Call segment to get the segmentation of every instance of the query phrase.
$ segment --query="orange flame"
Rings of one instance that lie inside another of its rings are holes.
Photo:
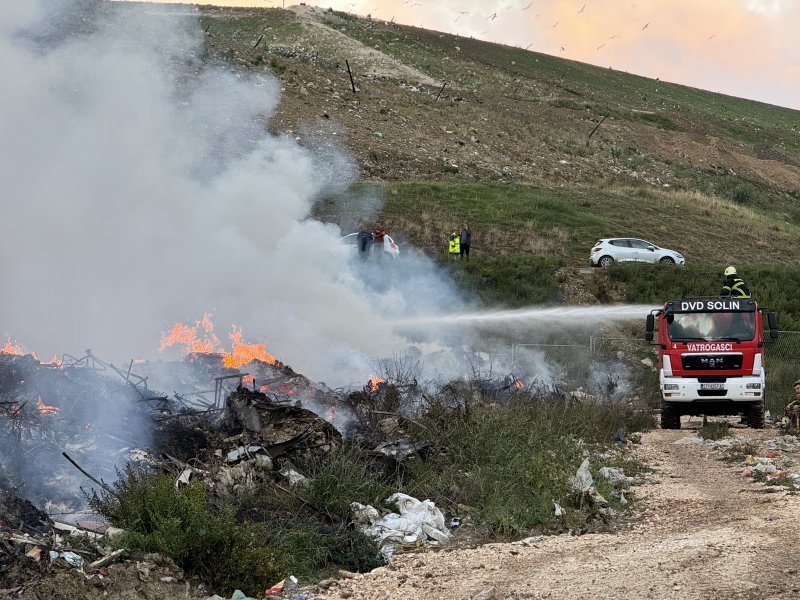
[[[0,354],[24,355],[24,352],[21,346],[7,337],[5,344],[0,348]]]
[[[524,387],[524,383],[521,379],[517,378],[514,382],[514,387],[518,390],[522,389]]]
[[[185,346],[186,351],[190,353],[215,353],[219,352],[219,340],[213,332],[213,324],[210,313],[205,313],[201,319],[195,322],[195,326],[191,326],[180,323],[175,323],[168,334],[162,334],[159,350],[160,352],[174,345],[181,345]],[[198,331],[201,327],[204,331],[203,335],[198,338]]]
[[[38,397],[35,404],[38,411],[41,415],[48,414],[56,414],[59,410],[58,406],[47,405],[42,401],[41,397]]]
[[[373,377],[367,382],[371,392],[375,392],[379,391],[380,385],[381,383],[385,383],[386,381],[385,379],[377,377]]]
[[[232,351],[228,352],[222,348],[219,340],[214,333],[214,326],[210,313],[205,313],[201,319],[195,322],[194,327],[181,323],[175,323],[169,332],[162,334],[159,350],[162,351],[169,347],[176,345],[183,346],[187,353],[213,354],[222,354],[223,365],[230,368],[238,368],[251,362],[257,360],[272,364],[281,364],[275,358],[266,351],[264,343],[246,343],[242,341],[243,335],[242,329],[234,325],[229,336],[232,342]],[[197,334],[202,329],[202,335]]]
[[[266,351],[264,343],[250,344],[242,342],[243,332],[237,326],[233,326],[233,331],[228,335],[233,343],[232,352],[225,352],[223,356],[223,365],[230,368],[238,368],[255,360],[257,360],[271,364],[277,364],[278,362],[275,358]]]

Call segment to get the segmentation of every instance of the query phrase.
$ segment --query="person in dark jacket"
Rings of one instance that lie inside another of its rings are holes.
[[[469,261],[469,256],[471,236],[471,231],[468,224],[465,222],[460,233],[460,244],[459,246],[460,258]]]
[[[726,278],[725,282],[719,296],[735,299],[746,299],[751,298],[750,290],[744,281],[738,275],[735,267],[730,266],[725,269],[724,274]]]
[[[362,226],[362,227],[357,236],[357,241],[359,252],[362,257],[365,257],[369,249],[371,249],[371,244],[373,240],[372,232],[369,232],[366,226]]]

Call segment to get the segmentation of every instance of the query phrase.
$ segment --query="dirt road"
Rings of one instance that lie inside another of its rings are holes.
[[[341,581],[318,598],[459,600],[463,599],[560,598],[723,598],[727,599],[800,598],[800,498],[780,488],[749,481],[741,476],[742,468],[719,460],[712,449],[699,444],[675,445],[676,440],[697,435],[688,429],[699,424],[685,422],[681,431],[656,431],[646,434],[634,453],[654,469],[647,484],[634,488],[639,501],[639,518],[628,528],[618,533],[551,537],[532,543],[498,544],[472,549],[398,556],[391,566]],[[778,436],[777,431],[736,429],[733,436],[763,443]]]

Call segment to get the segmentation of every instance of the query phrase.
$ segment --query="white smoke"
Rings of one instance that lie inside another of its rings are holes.
[[[190,323],[211,311],[221,340],[233,324],[243,328],[246,342],[265,342],[268,352],[310,378],[335,386],[362,383],[375,371],[376,360],[413,350],[431,375],[450,377],[469,374],[472,350],[493,351],[475,340],[518,330],[521,318],[540,328],[540,321],[574,320],[575,315],[556,311],[453,317],[466,309],[453,284],[427,257],[403,244],[399,261],[364,261],[337,239],[348,231],[310,218],[311,208],[322,195],[342,192],[358,175],[351,159],[328,137],[303,133],[302,148],[292,136],[267,134],[266,125],[280,102],[278,82],[266,71],[247,74],[205,61],[202,31],[189,8],[74,0],[4,4],[0,10],[0,77],[6,84],[0,98],[0,178],[3,182],[5,226],[1,245],[0,329],[43,357],[92,348],[98,356],[123,363],[132,358],[156,358],[161,335],[175,322]],[[355,198],[365,212],[381,203],[379,198]],[[313,123],[300,128],[314,132]]]
[[[202,63],[203,41],[198,23],[185,16],[175,17],[162,8],[66,2],[53,12],[4,4],[0,42],[0,75],[7,84],[0,98],[0,176],[4,183],[6,232],[0,238],[4,259],[0,262],[2,330],[43,356],[92,347],[98,355],[124,361],[131,357],[153,358],[162,332],[176,321],[190,322],[210,310],[221,338],[232,323],[243,327],[247,341],[265,341],[270,353],[311,377],[337,386],[369,376],[371,358],[389,354],[407,342],[394,334],[385,320],[420,312],[459,307],[454,290],[425,258],[404,247],[404,258],[391,268],[361,265],[346,246],[338,243],[339,228],[309,218],[310,209],[320,194],[342,188],[358,175],[349,158],[329,141],[314,140],[315,148],[303,149],[290,137],[269,135],[264,127],[279,102],[279,86],[267,73],[243,75],[223,66],[209,67]]]

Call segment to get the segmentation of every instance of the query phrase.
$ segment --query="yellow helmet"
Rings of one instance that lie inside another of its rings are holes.
[[[725,269],[724,274],[727,278],[727,276],[736,275],[737,273],[736,268],[732,266],[730,266]]]

